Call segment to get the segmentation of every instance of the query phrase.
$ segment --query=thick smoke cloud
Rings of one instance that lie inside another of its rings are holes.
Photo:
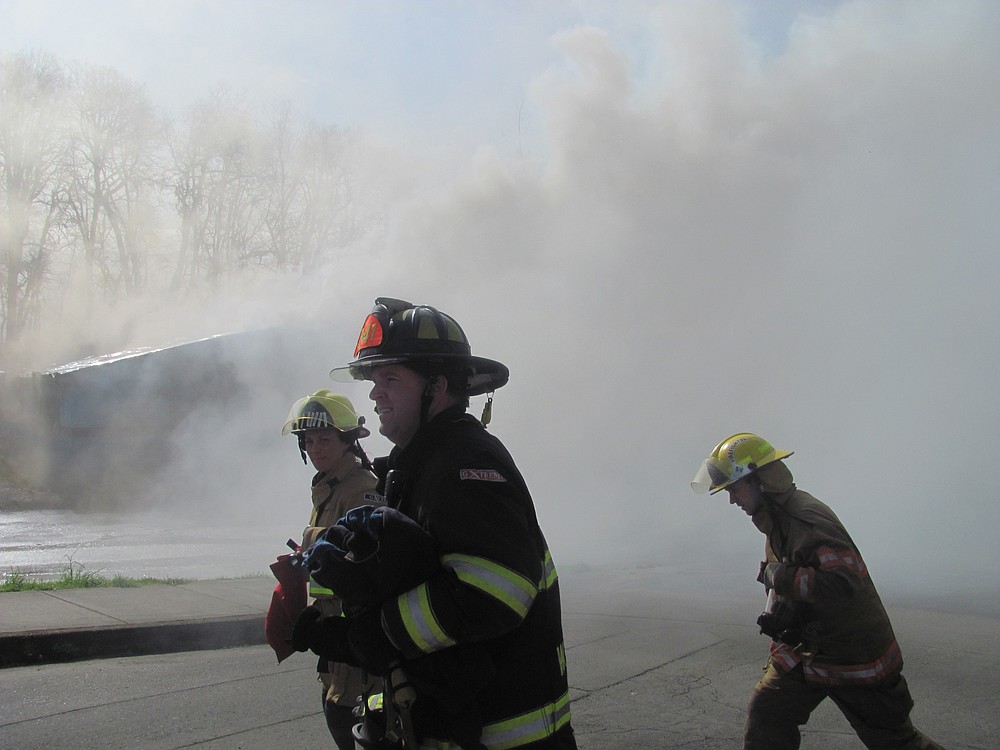
[[[990,468],[1000,405],[995,391],[1000,319],[997,207],[1000,203],[1000,7],[988,2],[846,2],[799,15],[783,40],[762,42],[735,3],[652,3],[638,20],[649,44],[641,58],[599,25],[568,27],[550,40],[561,62],[535,73],[527,102],[524,159],[486,146],[462,162],[407,148],[406,136],[370,141],[368,176],[393,203],[388,233],[359,246],[324,274],[275,282],[171,322],[185,331],[240,322],[307,323],[322,328],[293,353],[261,360],[282,362],[282,376],[259,387],[243,421],[227,415],[208,446],[186,435],[194,460],[219,462],[217,496],[230,495],[248,516],[297,531],[300,520],[275,522],[282,507],[302,509],[308,473],[278,433],[288,403],[317,388],[331,386],[326,372],[349,359],[360,324],[376,295],[397,296],[437,306],[461,321],[477,353],[510,365],[511,383],[496,394],[491,429],[507,443],[526,475],[558,565],[651,564],[752,572],[763,540],[723,496],[695,497],[687,484],[713,445],[731,432],[753,430],[797,454],[788,461],[801,487],[831,504],[852,533],[884,593],[1000,592],[979,573],[1000,566],[992,531],[1000,526],[1000,504]],[[375,424],[363,384],[341,388]],[[367,442],[373,455],[389,448],[377,434]],[[164,483],[164,495],[197,498],[197,489],[175,493]]]
[[[993,376],[998,360],[997,242],[1000,13],[991,4],[847,4],[820,18],[801,17],[791,28],[786,49],[775,57],[755,48],[725,4],[665,4],[648,18],[656,39],[657,80],[635,80],[635,63],[598,28],[572,28],[552,39],[569,65],[537,76],[532,94],[544,125],[545,168],[482,151],[452,188],[397,215],[376,290],[438,305],[461,319],[477,352],[509,363],[512,383],[496,396],[494,428],[524,465],[557,558],[575,563],[741,561],[759,551],[758,535],[722,497],[699,498],[687,486],[699,462],[717,441],[735,431],[752,430],[797,453],[789,462],[801,485],[836,508],[884,587],[901,591],[981,588],[976,571],[999,562],[992,537],[1000,512],[990,472],[974,469],[988,456],[999,411]]]

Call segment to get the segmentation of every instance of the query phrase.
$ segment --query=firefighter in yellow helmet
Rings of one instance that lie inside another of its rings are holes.
[[[352,508],[379,503],[375,490],[376,480],[369,461],[359,441],[370,434],[349,400],[344,396],[324,389],[295,401],[282,429],[282,435],[295,434],[303,461],[308,457],[316,472],[312,480],[312,508],[308,525],[304,530],[301,549],[308,549],[326,528],[333,525]],[[360,695],[371,690],[372,680],[362,669],[321,658],[317,668],[322,686],[322,704],[328,727],[339,750],[355,750],[352,728],[356,722],[353,712]],[[306,614],[317,619],[341,616],[341,602],[333,593],[310,580],[309,588],[313,601]]]
[[[772,637],[769,662],[750,699],[744,735],[743,750],[793,750],[800,746],[800,729],[820,702],[828,697],[839,707],[867,748],[885,750],[942,750],[913,726],[909,716],[913,703],[902,671],[903,659],[888,617],[860,553],[834,512],[819,500],[797,488],[784,460],[793,453],[776,449],[764,438],[747,432],[731,435],[718,444],[701,466],[691,484],[696,493],[728,491],[730,502],[744,511],[766,538],[765,555],[757,579],[768,592],[767,607],[758,620],[762,633]]]

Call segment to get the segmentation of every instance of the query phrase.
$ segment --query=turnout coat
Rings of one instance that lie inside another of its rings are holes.
[[[347,452],[331,470],[314,474],[311,487],[312,507],[308,524],[304,530],[301,549],[307,550],[324,531],[352,508],[378,501],[375,491],[376,479],[352,452]],[[319,669],[320,678],[326,690],[325,699],[340,705],[355,706],[360,695],[372,688],[372,680],[362,669],[345,664],[320,659]],[[309,578],[309,594],[324,617],[340,617],[342,610],[341,601],[333,592]]]
[[[802,629],[802,642],[796,645],[775,640],[771,644],[772,663],[788,672],[801,663],[806,681],[815,684],[847,686],[875,685],[898,673],[902,667],[902,656],[887,615],[861,554],[835,513],[822,502],[793,485],[785,492],[766,495],[765,508],[754,515],[752,521],[767,537],[765,552],[767,561],[781,563],[773,578],[773,590],[797,603],[799,624]]]
[[[388,637],[405,658],[428,664],[427,655],[443,656],[451,674],[462,673],[462,663],[472,668],[472,675],[450,701],[420,695],[414,705],[414,720],[424,747],[444,747],[468,732],[469,713],[476,715],[483,730],[479,741],[488,748],[517,748],[546,741],[561,728],[570,733],[569,697],[557,575],[528,490],[505,446],[462,408],[456,406],[430,419],[406,446],[375,462],[386,503],[416,521],[432,538],[441,565],[425,580],[381,605],[381,622]],[[455,717],[464,727],[456,732]]]

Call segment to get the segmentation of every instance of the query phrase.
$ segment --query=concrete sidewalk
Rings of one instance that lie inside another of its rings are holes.
[[[197,581],[178,585],[156,584],[132,588],[90,588],[0,593],[0,668],[102,657],[126,656],[265,644],[264,618],[275,583],[272,577],[257,578],[211,581]]]

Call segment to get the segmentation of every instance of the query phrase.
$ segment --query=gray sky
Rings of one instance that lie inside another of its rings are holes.
[[[849,528],[882,590],[998,590],[1000,499],[991,471],[1000,405],[996,388],[1000,333],[1000,4],[965,1],[777,3],[711,2],[88,2],[1,1],[0,51],[45,47],[66,60],[106,64],[147,85],[152,101],[178,111],[221,81],[259,100],[289,99],[318,120],[363,129],[370,175],[394,201],[388,235],[347,258],[312,290],[323,305],[299,314],[330,318],[329,350],[302,375],[310,390],[328,385],[326,370],[349,360],[358,329],[375,295],[399,296],[440,307],[463,323],[476,353],[502,360],[511,367],[511,384],[496,394],[493,429],[510,447],[530,483],[557,563],[679,563],[722,558],[754,574],[762,540],[738,509],[691,493],[688,483],[713,444],[735,431],[756,431],[797,455],[788,460],[800,486],[830,504]],[[284,453],[272,482],[305,482],[290,445]],[[219,322],[250,318],[265,294],[220,313]],[[366,387],[345,390],[367,410]]]

